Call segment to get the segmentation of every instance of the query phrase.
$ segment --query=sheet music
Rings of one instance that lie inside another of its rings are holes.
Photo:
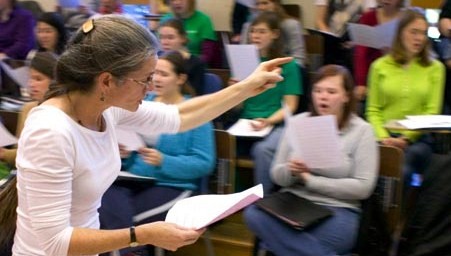
[[[343,164],[343,157],[340,150],[339,138],[336,119],[333,115],[310,117],[297,115],[289,119],[286,132],[290,139],[289,142],[293,150],[295,159],[304,161],[309,168],[330,168],[337,167]]]
[[[203,12],[208,15],[211,19],[214,26],[215,31],[221,31],[232,32],[231,26],[232,22],[231,20],[234,4],[234,0],[197,0],[197,9]]]
[[[195,196],[180,200],[169,210],[166,216],[166,222],[170,222],[188,228],[201,229],[236,212],[249,205],[261,198],[263,198],[263,186],[260,184],[239,193],[223,195],[216,195],[212,194]]]
[[[2,70],[3,71],[16,83],[21,87],[23,88],[27,88],[28,84],[29,76],[29,67],[25,65],[21,67],[13,68],[4,61],[8,59],[2,59],[4,60],[0,61],[0,66]]]
[[[126,171],[120,171],[118,177],[118,179],[123,178],[131,180],[142,180],[155,181],[155,178],[153,177],[137,175]]]
[[[143,139],[136,132],[119,128],[115,127],[117,139],[119,144],[121,144],[125,146],[127,150],[134,151],[138,150],[139,148],[146,147],[146,146]]]
[[[272,125],[268,126],[261,130],[257,131],[253,129],[251,123],[254,122],[259,122],[249,119],[240,119],[228,129],[227,132],[231,134],[231,135],[245,137],[264,137],[270,133],[272,131],[273,127]]]
[[[400,120],[397,122],[408,129],[432,129],[436,128],[451,129],[451,116],[449,115],[419,115],[417,116],[406,116],[406,119],[402,120]]]
[[[231,69],[232,77],[240,81],[243,80],[253,72],[257,67],[260,63],[260,59],[258,51],[255,45],[250,44],[246,45],[233,45],[229,44],[225,46],[227,59]]]
[[[2,147],[12,145],[17,143],[17,138],[10,133],[4,126],[1,122],[0,125],[0,147]]]
[[[360,45],[369,47],[379,49],[386,47],[390,48],[394,39],[396,32],[398,24],[398,19],[393,21],[387,22],[377,26],[370,26],[362,24],[350,23],[348,24],[348,28],[352,42],[357,45]]]

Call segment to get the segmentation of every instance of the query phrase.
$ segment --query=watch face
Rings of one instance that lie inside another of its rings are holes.
[[[128,245],[130,245],[130,247],[136,247],[140,244],[137,242],[132,242]]]

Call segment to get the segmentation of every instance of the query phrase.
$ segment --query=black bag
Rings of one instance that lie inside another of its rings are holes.
[[[438,255],[442,256],[451,255],[451,180],[451,155],[447,155],[434,155],[431,161],[429,168],[425,171],[422,185],[420,188],[414,209],[410,211],[402,235],[399,248],[399,256],[407,255],[412,256],[433,256]]]

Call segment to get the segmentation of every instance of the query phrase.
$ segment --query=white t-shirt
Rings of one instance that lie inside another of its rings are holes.
[[[16,162],[17,167],[18,191],[19,205],[17,211],[17,229],[15,234],[13,250],[13,255],[45,255],[58,256],[67,255],[70,240],[74,227],[99,228],[98,209],[100,205],[102,195],[115,179],[120,169],[120,158],[114,126],[118,125],[131,128],[142,133],[156,132],[176,133],[180,126],[180,118],[177,106],[169,106],[154,102],[143,102],[135,113],[116,108],[111,108],[105,111],[103,115],[106,125],[105,131],[101,132],[92,131],[80,125],[59,109],[51,106],[39,106],[33,109],[29,114],[19,140]]]

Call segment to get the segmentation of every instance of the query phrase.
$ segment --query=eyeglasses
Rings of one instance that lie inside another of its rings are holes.
[[[151,74],[151,75],[147,77],[145,81],[140,81],[136,79],[132,78],[124,78],[126,79],[134,82],[140,85],[145,88],[149,87],[150,86],[151,86],[153,79],[153,74]]]

